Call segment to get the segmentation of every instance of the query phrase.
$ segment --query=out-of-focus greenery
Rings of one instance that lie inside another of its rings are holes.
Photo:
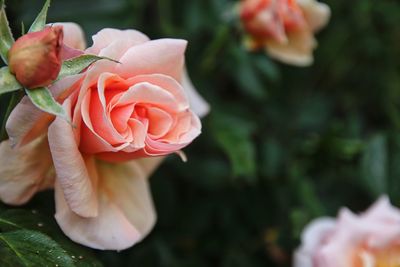
[[[213,111],[203,121],[203,134],[186,151],[189,161],[183,164],[178,157],[171,156],[151,178],[152,190],[158,215],[158,222],[153,232],[141,244],[122,252],[95,252],[97,257],[106,266],[186,266],[198,267],[207,266],[241,267],[252,266],[290,266],[291,254],[299,242],[300,233],[305,224],[317,216],[334,215],[341,206],[347,206],[356,211],[364,210],[381,194],[389,194],[394,205],[400,203],[400,2],[396,0],[323,0],[331,7],[333,16],[327,28],[318,34],[319,46],[315,53],[315,64],[308,68],[297,68],[274,62],[262,53],[247,53],[242,46],[240,28],[233,12],[236,2],[225,0],[155,0],[151,1],[131,0],[54,0],[48,17],[53,21],[74,21],[81,24],[89,36],[104,27],[133,28],[144,32],[152,38],[171,37],[188,39],[187,62],[190,75],[199,92],[210,102]],[[21,20],[29,24],[44,2],[37,0],[10,1],[7,5],[14,32],[20,31]],[[47,205],[53,201],[51,193],[44,193],[34,200],[29,206],[46,210],[51,217],[53,207]],[[0,109],[4,114],[7,97],[2,97]]]

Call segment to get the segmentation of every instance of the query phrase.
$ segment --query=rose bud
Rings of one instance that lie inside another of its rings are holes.
[[[63,30],[62,26],[55,26],[53,27],[47,27],[41,31],[29,33],[16,40],[9,52],[9,66],[11,73],[15,74],[16,78],[24,87],[29,89],[47,86],[53,82],[57,77],[60,71],[62,62],[61,55],[63,40]]]

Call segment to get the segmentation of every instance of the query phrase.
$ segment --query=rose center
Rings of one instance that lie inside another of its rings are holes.
[[[381,249],[362,249],[357,252],[355,256],[354,267],[400,267],[400,245],[396,245],[388,247]]]

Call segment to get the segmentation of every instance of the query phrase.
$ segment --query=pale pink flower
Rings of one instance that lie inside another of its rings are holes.
[[[302,242],[301,247],[295,252],[294,267],[395,267],[400,265],[400,210],[390,205],[390,203],[387,197],[382,197],[367,211],[357,216],[347,209],[342,209],[337,219],[327,218],[320,218],[309,224],[305,229],[302,236]]]
[[[184,54],[187,41],[174,39],[149,40],[147,36],[135,30],[104,29],[93,36],[93,45],[82,52],[111,58],[121,63],[104,60],[96,62],[83,73],[65,78],[55,83],[50,89],[58,101],[62,103],[70,117],[72,125],[61,118],[55,118],[36,109],[28,99],[24,98],[13,111],[7,123],[7,129],[10,139],[0,146],[0,160],[14,152],[7,167],[0,165],[0,198],[8,204],[20,204],[25,202],[37,191],[48,187],[55,175],[56,220],[65,234],[75,241],[93,248],[121,250],[129,247],[141,240],[154,227],[155,215],[147,179],[166,154],[177,153],[201,133],[201,124],[197,114],[205,115],[210,107],[196,92],[184,71]],[[73,54],[84,46],[82,31],[76,24],[64,24],[65,44]],[[48,159],[49,154],[53,160],[42,164],[39,158]],[[33,168],[37,169],[30,176],[24,177]],[[16,192],[13,198],[6,192]],[[32,182],[25,182],[24,178],[29,178]],[[9,148],[10,144],[14,145],[14,151]],[[24,149],[29,151],[29,155],[24,153]],[[34,162],[30,156],[38,158]]]

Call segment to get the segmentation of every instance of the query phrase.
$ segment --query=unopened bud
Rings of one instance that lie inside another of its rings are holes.
[[[57,77],[60,71],[62,63],[61,56],[63,41],[63,30],[62,26],[55,26],[53,27],[47,27],[41,31],[26,34],[16,40],[9,52],[9,66],[11,73],[15,74],[17,80],[26,88],[30,89],[47,86],[53,82]]]

